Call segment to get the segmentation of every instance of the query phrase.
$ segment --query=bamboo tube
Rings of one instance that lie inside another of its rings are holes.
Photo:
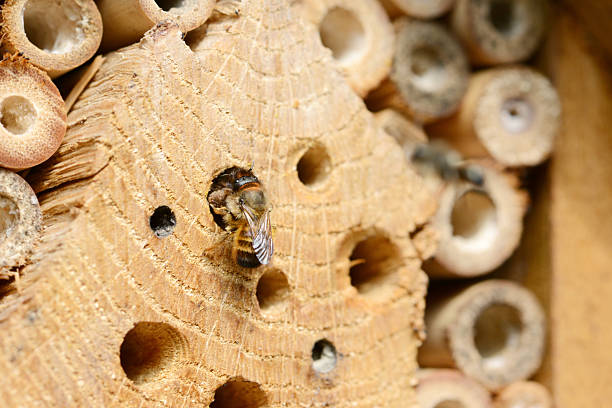
[[[420,408],[492,408],[492,403],[490,393],[482,385],[467,377],[457,370],[449,369],[420,369],[417,373],[417,379],[419,382],[417,388],[417,399]]]
[[[147,30],[164,20],[173,20],[179,25],[179,29],[184,33],[188,32],[202,25],[211,15],[216,5],[216,0],[99,0],[97,4],[104,23],[104,33],[101,48],[106,51],[113,50],[137,42]]]
[[[495,399],[495,408],[553,408],[552,399],[548,390],[542,385],[533,381],[519,381],[509,385],[501,390]]]
[[[463,44],[472,63],[480,66],[523,61],[532,55],[542,39],[545,27],[545,3],[541,0],[486,0],[482,1],[468,0],[457,0],[452,16],[452,26]]]
[[[419,361],[422,366],[435,367],[455,367],[487,387],[494,390],[531,376],[540,366],[543,355],[546,323],[544,312],[534,296],[526,289],[510,281],[496,280],[486,280],[457,290],[455,285],[447,292],[433,290],[428,299],[425,318],[428,337],[419,352]]]
[[[57,1],[39,0],[7,0],[1,8],[1,14],[2,24],[0,30],[0,36],[3,50],[12,53],[21,53],[33,64],[46,71],[50,77],[54,78],[85,63],[97,51],[102,35],[102,21],[97,8],[93,0],[61,0]]]
[[[10,269],[23,265],[29,256],[42,228],[42,215],[36,195],[26,181],[14,172],[0,168],[0,279],[5,279],[15,274]]]
[[[479,167],[483,174],[484,182],[481,187],[465,182],[454,182],[446,184],[439,197],[439,208],[431,223],[440,233],[439,247],[434,257],[424,265],[426,272],[433,277],[471,277],[481,275],[491,271],[501,265],[518,246],[523,228],[522,221],[528,199],[526,193],[517,189],[518,178],[512,174],[499,171],[489,164],[479,162]]]
[[[59,92],[46,73],[28,63],[25,59],[18,56],[4,58],[0,63],[0,166],[12,169],[19,170],[32,167],[46,160],[58,149],[66,131],[66,116],[64,104]]]
[[[516,66],[482,71],[472,76],[466,95],[458,112],[446,120],[431,125],[427,130],[434,137],[442,137],[465,156],[473,158],[487,156],[493,157],[496,161],[507,166],[532,166],[540,163],[548,157],[553,147],[555,137],[559,128],[561,109],[558,95],[554,87],[546,77],[530,68]]]
[[[318,27],[321,40],[324,46],[330,49],[337,67],[342,71],[351,87],[361,96],[365,96],[370,90],[377,86],[390,73],[394,44],[394,34],[393,27],[382,6],[375,0],[306,0],[304,4],[304,16]]]
[[[432,19],[440,16],[448,12],[452,7],[455,1],[456,0],[380,0],[381,3],[389,15],[389,16],[393,18],[403,14],[417,18],[424,19]]]
[[[467,87],[468,79],[468,66],[466,58],[458,42],[440,24],[401,18],[394,22],[396,30],[396,46],[390,75],[379,87],[370,93],[366,102],[371,110],[378,111],[387,108],[393,108],[411,117],[417,122],[425,123],[450,115],[456,110]]]

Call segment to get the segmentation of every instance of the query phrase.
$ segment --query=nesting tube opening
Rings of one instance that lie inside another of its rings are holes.
[[[530,101],[520,97],[511,98],[503,102],[500,111],[500,120],[503,127],[508,133],[518,133],[526,131],[531,125],[533,121],[534,112],[534,108]]]
[[[459,239],[463,245],[472,248],[486,249],[498,233],[497,214],[495,206],[491,198],[485,191],[479,190],[468,190],[459,197],[455,202],[452,209],[450,222],[452,227],[454,239]]]
[[[158,6],[161,9],[166,12],[170,11],[172,9],[179,9],[185,6],[185,0],[155,0],[155,2]]]
[[[483,365],[488,369],[502,368],[506,364],[505,359],[512,355],[516,348],[520,346],[519,342],[521,333],[523,326],[521,320],[520,311],[511,305],[501,304],[492,304],[481,311],[475,322],[474,329],[474,344],[483,361]]]
[[[19,209],[17,205],[14,200],[7,196],[0,195],[0,244],[10,235],[12,231],[18,223],[19,219]]]
[[[35,123],[37,116],[36,109],[30,100],[20,95],[11,95],[0,101],[0,124],[9,132],[15,135],[19,135],[25,133]]]
[[[322,20],[319,26],[319,32],[323,45],[331,50],[334,58],[342,65],[350,64],[361,58],[364,53],[367,52],[365,32],[363,25],[356,14],[350,10],[339,7],[333,7],[325,16]]]
[[[417,400],[421,408],[491,408],[492,401],[489,393],[484,387],[473,380],[467,377],[457,370],[451,369],[441,369],[429,368],[418,370],[416,375],[419,382],[416,391]]]

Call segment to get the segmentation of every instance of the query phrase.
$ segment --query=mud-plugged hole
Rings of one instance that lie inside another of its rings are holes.
[[[322,20],[319,26],[319,31],[321,40],[324,46],[330,49],[334,58],[341,64],[348,64],[357,60],[366,52],[366,39],[364,27],[357,16],[352,11],[339,7],[333,7]]]
[[[484,365],[489,369],[502,369],[507,363],[507,356],[514,351],[520,346],[520,338],[523,327],[519,310],[512,306],[504,304],[492,304],[483,310],[476,319],[474,327],[474,343],[477,350],[483,359]]]
[[[290,289],[287,277],[280,271],[272,269],[265,272],[264,273],[259,280],[256,291],[256,295],[260,309],[262,313],[272,315],[280,313],[287,308],[289,299]]]
[[[505,101],[501,106],[500,119],[502,125],[505,130],[510,133],[518,133],[526,131],[532,125],[534,114],[534,109],[530,102],[521,98],[512,98]]]
[[[375,296],[381,293],[392,284],[394,283],[397,278],[396,273],[401,262],[399,250],[389,239],[381,235],[375,235],[364,240],[358,243],[353,250],[349,258],[351,265],[349,273],[351,283],[361,295],[370,296]]]
[[[316,145],[307,150],[297,163],[297,172],[299,180],[305,185],[313,187],[325,181],[329,175],[331,168],[331,159],[324,146]]]
[[[315,342],[311,353],[313,370],[318,373],[327,373],[333,370],[337,364],[337,352],[335,346],[331,342],[326,339],[322,339]]]
[[[86,36],[84,28],[87,24],[87,19],[83,16],[78,2],[68,1],[28,0],[25,6],[23,17],[24,30],[28,39],[33,45],[46,52],[54,54],[62,54],[70,52],[82,42],[85,40]]]
[[[438,49],[429,45],[424,45],[415,48],[412,52],[410,58],[410,67],[413,75],[412,80],[419,88],[426,91],[433,92],[444,87],[447,77],[445,65]]]
[[[30,127],[36,122],[37,114],[36,110],[32,103],[27,99],[21,96],[14,95],[3,99],[0,103],[0,124],[10,133],[18,135],[27,132]]]
[[[172,210],[167,206],[163,205],[156,208],[153,213],[150,217],[149,221],[150,227],[154,233],[157,237],[162,238],[169,236],[173,231],[176,225],[176,218]]]
[[[185,348],[185,340],[178,330],[168,324],[157,322],[139,322],[126,334],[120,348],[120,357],[121,365],[128,378],[138,385],[154,381],[162,377],[176,365],[183,355]]]
[[[444,400],[435,405],[433,408],[470,408],[468,407],[467,407],[461,402],[457,400]]]
[[[185,6],[185,0],[155,0],[155,2],[158,6],[162,10],[167,12],[172,9],[179,9]]]
[[[19,219],[19,209],[17,205],[13,200],[8,197],[0,195],[0,245],[11,233],[11,232],[18,223]]]
[[[491,0],[489,7],[489,20],[492,26],[500,33],[507,36],[512,34],[517,25],[517,21],[515,9],[517,0]]]
[[[257,383],[238,378],[229,380],[215,391],[214,400],[210,405],[210,408],[256,408],[264,406],[267,402],[267,398],[264,392]]]
[[[470,190],[463,194],[455,201],[451,215],[451,224],[453,232],[453,236],[464,240],[465,245],[469,245],[472,249],[486,249],[494,240],[498,233],[498,229],[496,208],[492,200],[486,192],[477,190]]]

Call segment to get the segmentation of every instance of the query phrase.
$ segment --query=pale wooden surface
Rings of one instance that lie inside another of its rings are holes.
[[[409,234],[431,217],[435,204],[416,175],[406,167],[400,147],[375,125],[374,118],[335,70],[313,27],[293,17],[286,0],[245,1],[239,18],[225,18],[211,24],[195,55],[182,41],[178,29],[168,25],[156,28],[142,43],[108,56],[69,116],[69,129],[63,146],[49,164],[30,175],[31,182],[40,195],[46,227],[32,265],[23,270],[22,294],[11,292],[0,299],[0,386],[4,406],[208,406],[216,389],[231,378],[240,377],[260,384],[270,406],[405,407],[415,406],[414,380],[416,351],[422,326],[426,278]],[[272,267],[249,270],[237,268],[229,257],[229,241],[201,255],[225,235],[213,222],[205,198],[213,176],[232,165],[251,165],[266,188],[272,207],[276,249]],[[120,364],[119,351],[126,332],[139,322],[164,322],[177,331],[166,338],[175,362],[149,382],[138,385],[127,378]],[[362,238],[377,237],[370,257],[389,239],[395,246],[395,264],[384,266],[389,273],[372,281],[362,294],[351,285],[348,272],[350,251]],[[261,312],[254,292],[261,273],[276,270],[285,274],[290,285],[285,307],[272,313]],[[317,186],[302,186],[296,174],[296,162],[310,146],[320,146],[330,157],[330,173]],[[340,357],[336,369],[327,374],[316,374],[311,367],[311,348],[322,337],[334,343]],[[178,223],[172,235],[160,241],[149,228],[148,217],[159,204],[172,207]]]

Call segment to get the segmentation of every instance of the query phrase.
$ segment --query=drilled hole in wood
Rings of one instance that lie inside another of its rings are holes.
[[[359,19],[352,11],[338,7],[333,7],[326,15],[321,22],[319,28],[320,37],[323,45],[331,50],[334,58],[342,64],[347,64],[359,59],[366,51],[366,45],[365,31],[362,24]]]
[[[314,371],[318,373],[327,373],[333,370],[337,364],[337,352],[335,346],[331,342],[326,339],[316,341],[312,349],[312,366]]]
[[[410,66],[413,77],[412,79],[416,86],[423,90],[432,92],[444,87],[447,75],[443,61],[439,51],[435,47],[429,46],[421,46],[415,48],[412,52],[410,58]]]
[[[19,220],[19,210],[17,204],[12,200],[8,197],[0,195],[0,244],[11,234],[11,232],[17,224]]]
[[[520,341],[521,333],[523,328],[519,311],[514,307],[504,304],[492,304],[482,311],[479,315],[474,326],[474,343],[476,348],[483,359],[483,362],[487,369],[501,369],[507,364],[506,359],[507,353],[511,352],[520,346]]]
[[[489,8],[489,20],[494,28],[500,33],[504,35],[510,35],[515,30],[517,23],[515,15],[515,2],[518,0],[491,0]]]
[[[176,219],[174,214],[169,207],[164,205],[156,208],[151,216],[149,221],[150,227],[154,233],[157,237],[162,238],[169,236],[173,231],[176,225]]]
[[[155,0],[155,2],[162,10],[167,12],[168,11],[174,8],[177,9],[183,7],[185,4],[185,0]]]
[[[387,238],[381,235],[377,235],[368,238],[358,243],[353,250],[350,256],[351,267],[349,272],[351,283],[361,295],[372,296],[377,296],[383,294],[385,290],[397,279],[396,273],[400,263],[400,254],[398,248]]]
[[[259,280],[256,291],[256,296],[262,313],[271,315],[279,313],[286,309],[288,303],[290,290],[288,281],[284,273],[277,270],[269,270],[264,273]]]
[[[178,330],[167,324],[158,322],[138,322],[126,335],[120,349],[120,357],[121,365],[128,378],[138,385],[148,383],[161,378],[176,365],[181,358],[185,348],[184,340]]]
[[[210,408],[255,408],[264,406],[267,402],[267,398],[264,392],[261,388],[259,384],[241,379],[232,379],[224,384],[215,391],[214,400],[210,405]]]
[[[331,170],[331,160],[325,148],[320,145],[315,145],[307,150],[297,163],[297,171],[299,180],[305,185],[312,187],[322,183],[327,179]]]
[[[461,402],[457,400],[444,400],[435,405],[433,408],[468,408]]]
[[[498,233],[498,228],[496,210],[494,203],[485,191],[470,190],[461,195],[455,202],[451,215],[451,224],[453,231],[453,235],[455,239],[462,239],[466,245],[473,249],[486,249],[494,240]]]
[[[0,124],[9,132],[17,135],[25,133],[35,122],[37,117],[37,111],[29,100],[21,96],[14,95],[3,99],[0,103]]]
[[[33,45],[46,52],[54,54],[62,54],[70,52],[87,38],[85,28],[89,22],[83,18],[78,2],[66,1],[28,0],[25,6],[23,18],[24,24],[24,30],[28,39]]]

